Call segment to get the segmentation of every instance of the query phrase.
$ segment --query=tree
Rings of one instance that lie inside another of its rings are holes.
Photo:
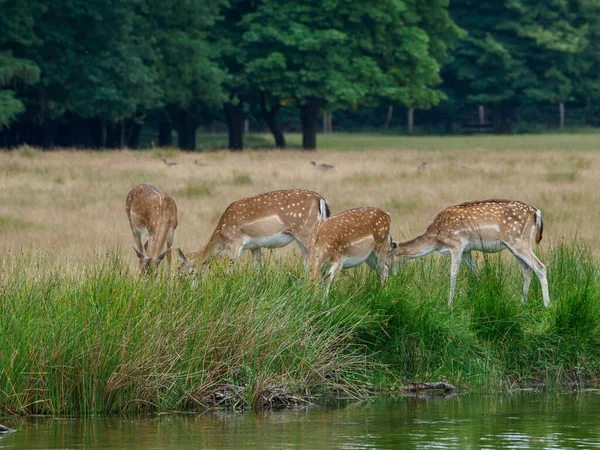
[[[40,72],[39,68],[33,61],[15,55],[22,53],[22,50],[38,43],[33,30],[34,24],[42,9],[35,1],[25,0],[16,0],[10,1],[1,0],[0,5],[2,12],[0,16],[0,130],[10,124],[16,116],[25,110],[25,106],[22,100],[18,98],[15,89],[20,83],[31,84],[36,82],[39,78]]]
[[[439,12],[447,7],[444,1],[432,0],[421,6],[398,0],[383,0],[375,2],[349,2],[341,0],[312,0],[301,2],[290,0],[263,0],[255,11],[246,15],[242,22],[246,30],[242,38],[248,53],[247,74],[260,91],[269,92],[274,98],[291,99],[299,106],[303,133],[303,149],[314,149],[316,145],[317,116],[320,108],[352,108],[384,98],[400,102],[427,105],[435,104],[444,95],[431,87],[440,82],[438,58],[445,52],[442,40],[456,35],[458,31],[446,13]],[[435,24],[419,14],[440,13],[443,18],[442,23]],[[437,35],[431,40],[426,29]]]
[[[171,145],[172,128],[175,123],[178,132],[179,146],[183,149],[191,150],[195,148],[196,142],[195,136],[198,123],[197,111],[200,106],[215,106],[223,103],[223,94],[221,86],[224,76],[223,70],[219,68],[213,57],[214,52],[208,40],[209,33],[218,20],[224,0],[186,1],[173,3],[162,0],[147,0],[148,8],[143,17],[144,29],[143,33],[157,54],[154,62],[157,73],[157,85],[160,90],[159,131],[159,145]]]
[[[581,53],[577,57],[573,58],[572,75],[573,87],[573,95],[576,101],[586,109],[587,120],[589,121],[589,116],[600,107],[599,103],[600,99],[600,78],[598,75],[600,72],[600,48],[597,44],[600,40],[600,4],[594,0],[578,0],[572,8],[575,25],[584,30],[585,46]]]
[[[21,124],[26,131],[26,141],[39,145],[52,146],[56,142],[62,145],[83,145],[93,147],[106,146],[110,140],[114,146],[124,146],[126,135],[126,120],[134,117],[139,109],[150,108],[157,102],[159,94],[155,86],[156,74],[151,65],[150,43],[139,39],[135,34],[138,23],[140,9],[144,4],[112,0],[101,2],[86,2],[79,0],[44,0],[43,11],[33,30],[41,44],[25,49],[24,54],[41,68],[41,78],[34,88],[21,93],[30,105]]]
[[[460,26],[469,31],[468,35],[460,39],[452,56],[452,60],[444,72],[448,85],[456,84],[454,94],[473,105],[486,104],[493,110],[494,124],[496,131],[505,131],[510,127],[506,119],[512,117],[517,106],[544,103],[560,103],[570,100],[573,87],[573,62],[585,47],[584,28],[574,24],[570,0],[506,0],[502,1],[486,0],[456,0],[449,5],[452,16]]]

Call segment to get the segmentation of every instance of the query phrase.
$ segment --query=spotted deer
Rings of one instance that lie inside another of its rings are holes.
[[[474,250],[490,253],[499,252],[507,248],[514,255],[521,267],[524,276],[523,303],[525,302],[529,291],[532,269],[541,282],[544,305],[550,307],[546,267],[534,254],[532,248],[534,240],[536,244],[542,240],[543,224],[541,211],[523,202],[499,199],[474,201],[448,207],[438,213],[422,235],[405,242],[393,243],[393,267],[395,272],[401,260],[418,258],[435,251],[445,254],[451,253],[451,275],[448,305],[452,305],[459,268],[463,259],[475,276],[476,267],[470,252]]]
[[[166,255],[170,266],[174,233],[178,224],[177,217],[177,207],[172,196],[156,187],[148,184],[142,184],[135,187],[128,193],[125,204],[126,212],[136,245],[134,251],[138,257],[140,274],[144,274],[152,267],[157,267]],[[142,235],[148,235],[148,240],[142,246]]]
[[[277,248],[285,246],[295,240],[306,261],[307,250],[311,229],[317,221],[329,217],[330,213],[329,206],[323,197],[312,191],[295,189],[272,191],[231,203],[223,213],[203,251],[191,253],[188,258],[179,247],[178,254],[181,261],[180,272],[195,273],[195,266],[199,267],[202,274],[212,258],[221,255],[232,257],[232,265],[238,261],[243,251],[247,249],[251,251],[254,258],[255,265],[259,266],[261,261],[261,248]]]
[[[364,262],[379,274],[382,284],[387,280],[389,273],[389,260],[391,253],[390,216],[379,208],[363,207],[342,212],[318,223],[311,236],[309,251],[309,257],[310,277],[313,282],[319,282],[323,269],[327,272],[324,280],[327,284],[327,292],[334,278],[342,269],[358,266]]]

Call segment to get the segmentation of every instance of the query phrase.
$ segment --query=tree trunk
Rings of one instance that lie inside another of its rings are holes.
[[[119,139],[118,144],[118,148],[121,149],[125,146],[125,122],[126,121],[122,120],[119,127],[120,129]]]
[[[170,119],[167,118],[160,121],[159,126],[159,130],[158,143],[159,147],[173,147],[173,136],[172,138],[173,125]]]
[[[139,123],[134,121],[132,121],[129,134],[127,141],[127,146],[130,148],[137,148],[139,145],[140,138],[143,126],[143,123]]]
[[[324,134],[328,134],[332,132],[332,116],[331,112],[327,111],[323,111],[323,132]]]
[[[479,105],[478,110],[478,123],[480,126],[484,125],[485,121],[485,109],[484,105]]]
[[[564,129],[565,125],[565,109],[564,102],[560,102],[559,105],[559,117],[560,115],[559,122],[559,127],[560,129]]]
[[[262,90],[260,93],[260,104],[262,113],[265,121],[274,137],[276,148],[282,149],[286,148],[286,142],[279,123],[278,124],[277,118],[280,108],[279,98],[272,99],[270,108],[267,108],[265,94]]]
[[[414,108],[410,107],[407,111],[407,118],[408,130],[409,134],[413,134],[414,128]]]
[[[230,101],[224,104],[224,110],[228,127],[228,149],[235,151],[243,151],[243,139],[244,121],[243,104],[241,100],[238,104],[234,104]]]
[[[105,148],[106,148],[107,144],[107,129],[106,122],[105,120],[101,120],[101,128],[100,135],[101,133],[100,140],[100,147]]]
[[[499,104],[493,110],[493,126],[494,132],[499,133],[505,133],[509,131],[509,127],[505,119],[502,108]]]
[[[50,149],[55,147],[55,139],[58,127],[56,121],[52,120],[48,120],[41,126],[42,128],[43,140],[41,145],[46,148]]]
[[[192,151],[196,149],[196,131],[197,127],[195,113],[185,109],[181,109],[179,113],[179,119],[177,126],[179,149],[186,151]]]
[[[320,101],[317,97],[310,97],[305,104],[301,105],[300,113],[303,138],[303,150],[316,150],[317,119]]]
[[[389,129],[390,127],[393,116],[394,107],[390,104],[388,107],[388,111],[387,113],[385,125],[384,124],[385,129]]]

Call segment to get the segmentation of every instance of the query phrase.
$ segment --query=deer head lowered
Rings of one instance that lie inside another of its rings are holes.
[[[294,189],[274,191],[236,201],[230,204],[222,215],[210,238],[208,243],[202,251],[190,254],[189,259],[178,247],[178,254],[181,261],[180,272],[194,273],[196,263],[202,273],[212,258],[222,255],[230,256],[233,265],[238,261],[243,251],[247,249],[251,251],[256,265],[261,265],[261,248],[281,248],[295,239],[306,261],[308,244],[311,230],[317,221],[327,218],[330,214],[329,206],[323,197],[312,191]]]
[[[438,213],[422,235],[408,241],[393,244],[393,267],[395,271],[402,260],[419,258],[435,251],[445,254],[450,253],[452,260],[450,290],[448,305],[452,305],[460,263],[463,259],[472,272],[476,275],[476,266],[470,254],[474,250],[491,253],[507,249],[515,256],[521,267],[524,277],[523,302],[525,302],[529,291],[532,269],[541,282],[544,303],[545,307],[550,307],[546,267],[533,253],[533,242],[538,243],[542,240],[543,224],[541,211],[522,202],[500,199],[474,201],[448,207]]]
[[[342,268],[354,267],[364,262],[379,274],[382,284],[387,280],[389,273],[389,260],[391,255],[390,216],[379,208],[364,207],[346,211],[333,216],[318,223],[311,236],[309,255],[310,278],[314,282],[319,281],[322,269],[327,269],[325,280],[328,284],[327,291],[334,277],[340,272]]]
[[[171,251],[175,230],[178,224],[177,217],[177,207],[172,196],[156,187],[148,184],[142,184],[133,188],[126,197],[126,212],[136,245],[134,251],[138,257],[140,274],[146,273],[150,268],[157,267],[166,255],[170,265],[172,256]],[[142,246],[142,235],[148,235],[148,241]]]

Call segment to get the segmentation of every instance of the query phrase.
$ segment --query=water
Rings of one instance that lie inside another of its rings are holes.
[[[354,404],[332,405],[257,414],[247,413],[242,414],[222,413],[202,415],[170,415],[139,418],[115,418],[95,417],[86,419],[2,418],[0,423],[19,430],[0,439],[0,449],[213,449],[265,448],[282,449],[377,449],[400,448],[431,449],[600,449],[600,393],[589,392],[582,394],[558,395],[523,394],[508,396],[490,396],[468,395],[449,398],[421,399],[413,398],[387,399]]]

